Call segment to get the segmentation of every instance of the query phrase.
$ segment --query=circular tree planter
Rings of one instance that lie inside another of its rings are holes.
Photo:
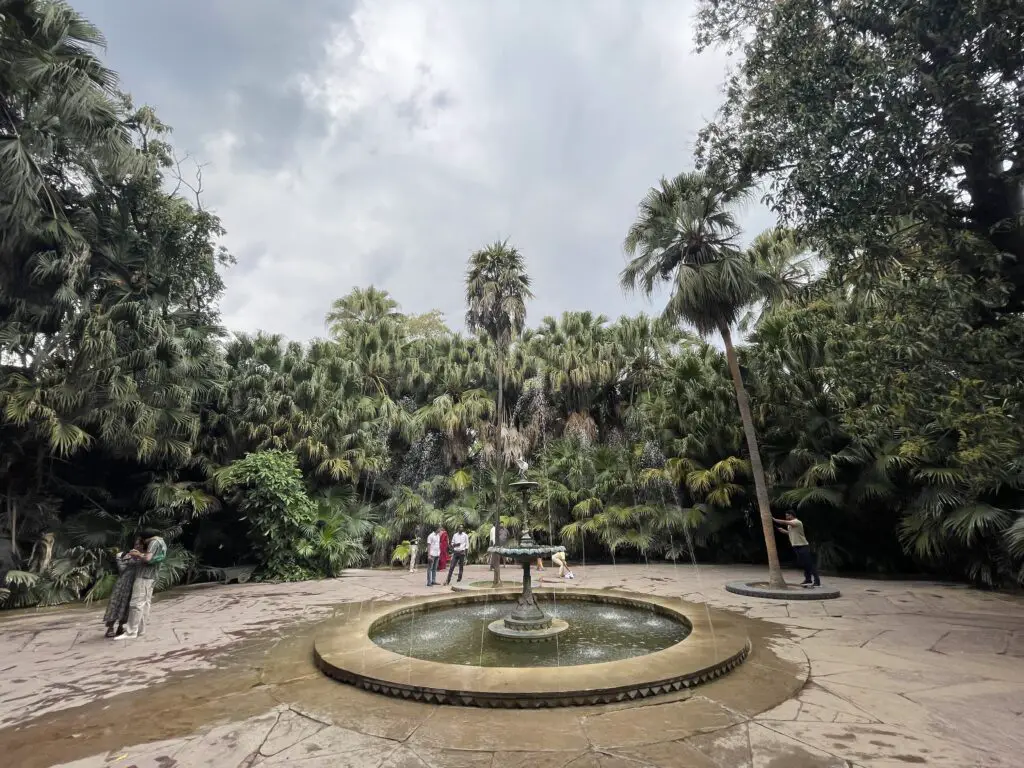
[[[808,601],[838,599],[841,595],[838,589],[823,587],[804,587],[795,585],[780,589],[770,588],[766,582],[749,582],[735,581],[726,583],[725,588],[730,593],[751,597],[780,600],[803,600]]]

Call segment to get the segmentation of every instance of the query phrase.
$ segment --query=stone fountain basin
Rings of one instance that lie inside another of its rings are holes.
[[[522,563],[531,562],[538,558],[548,558],[552,555],[559,552],[566,552],[566,547],[559,545],[531,545],[527,547],[511,546],[504,546],[490,547],[487,553],[496,553],[503,557],[511,558]]]
[[[518,596],[519,590],[509,589],[404,600],[396,603],[369,602],[349,607],[344,616],[326,623],[314,639],[314,659],[321,672],[339,681],[385,695],[451,705],[510,708],[531,708],[590,705],[627,701],[682,691],[721,677],[743,662],[752,650],[744,617],[671,598],[641,596],[609,590],[573,590],[571,598],[560,592],[559,599],[636,606],[670,615],[692,626],[686,640],[657,652],[616,661],[563,667],[479,667],[422,660],[388,651],[369,639],[376,627],[403,615],[444,607]],[[555,592],[543,589],[537,591],[541,596]]]

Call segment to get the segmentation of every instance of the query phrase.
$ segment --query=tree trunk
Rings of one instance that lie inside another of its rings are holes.
[[[12,493],[7,496],[7,502],[12,555],[15,567],[20,569],[21,565],[21,558],[17,540],[17,505]]]
[[[732,379],[750,458],[751,469],[754,481],[757,501],[768,558],[770,588],[779,589],[786,587],[779,561],[769,498],[749,401],[728,326],[723,324],[719,327],[724,343],[728,365]]]
[[[496,470],[496,492],[494,518],[495,536],[495,545],[498,545],[498,533],[501,524],[500,520],[502,504],[502,486],[504,470],[504,453],[503,430],[504,415],[503,388],[503,351],[499,348],[498,352],[497,369],[498,384],[497,397],[497,414],[498,422],[496,454],[497,465]],[[493,587],[501,586],[501,558],[497,557],[495,561],[493,575]]]

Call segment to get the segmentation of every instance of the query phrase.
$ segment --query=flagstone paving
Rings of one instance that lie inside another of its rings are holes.
[[[935,583],[829,579],[843,594],[838,600],[781,602],[742,597],[724,591],[725,582],[763,576],[755,568],[628,565],[576,567],[576,585],[678,597],[738,612],[780,626],[793,643],[789,652],[809,661],[809,677],[794,697],[764,712],[756,691],[737,690],[745,678],[728,676],[686,696],[647,700],[644,705],[517,712],[434,706],[377,696],[335,683],[314,670],[309,655],[312,629],[343,603],[439,593],[423,586],[423,573],[353,571],[336,580],[285,585],[248,585],[177,590],[155,602],[149,636],[133,641],[103,639],[100,607],[0,615],[0,764],[20,768],[57,765],[79,768],[223,768],[288,765],[393,768],[519,768],[642,768],[646,766],[785,768],[807,766],[1020,766],[1024,739],[1024,598]],[[485,566],[470,567],[467,579],[486,579]]]

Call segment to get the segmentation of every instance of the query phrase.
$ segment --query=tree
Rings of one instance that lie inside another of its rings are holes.
[[[165,189],[163,172],[172,162],[162,137],[168,130],[146,107],[136,110],[96,54],[103,36],[63,2],[3,2],[0,23],[0,406],[0,482],[14,554],[20,535],[53,537],[55,553],[69,551],[70,522],[85,514],[105,516],[114,532],[148,514],[174,526],[185,507],[166,505],[158,487],[169,477],[165,490],[177,487],[178,475],[195,471],[201,405],[214,398],[223,374],[216,303],[223,287],[217,269],[231,260],[215,242],[221,233],[218,220]],[[97,562],[103,559],[98,536],[92,536],[86,554]],[[189,514],[198,513],[205,503],[195,494]]]
[[[789,281],[777,281],[777,264],[767,270],[762,254],[774,250],[762,240],[746,254],[738,246],[739,229],[731,210],[746,198],[748,190],[705,173],[683,173],[670,181],[663,179],[659,188],[652,188],[641,203],[639,216],[627,235],[623,248],[632,258],[619,277],[624,290],[639,289],[649,297],[660,283],[671,283],[671,293],[664,314],[667,319],[686,322],[704,336],[716,330],[722,337],[745,435],[768,558],[770,587],[779,589],[785,586],[778,559],[767,485],[748,395],[744,384],[731,330],[741,317],[744,309],[760,300],[777,299],[790,290],[798,275],[788,275]]]
[[[315,574],[311,567],[317,558],[326,559],[332,568],[345,557],[338,554],[336,543],[336,526],[331,523],[331,514],[322,514],[307,493],[295,455],[286,451],[271,450],[251,453],[220,471],[216,478],[221,490],[230,497],[248,524],[250,542],[258,553],[266,575],[270,578],[299,581]],[[327,525],[318,526],[318,521]]]
[[[906,567],[897,546],[926,568],[965,575],[975,582],[990,585],[1023,578],[1021,498],[1024,390],[1024,323],[1019,315],[1003,315],[997,322],[974,325],[980,299],[998,305],[1007,287],[997,280],[981,283],[927,257],[934,251],[926,248],[923,255],[903,257],[911,267],[878,283],[869,305],[836,290],[820,293],[770,316],[757,330],[751,360],[770,427],[769,434],[785,501],[828,511],[822,536],[836,539],[835,553],[851,565],[891,569]]]
[[[524,260],[518,250],[505,241],[493,244],[471,254],[465,280],[467,306],[466,325],[471,332],[486,336],[496,347],[497,399],[496,469],[498,477],[497,486],[500,490],[506,462],[504,426],[506,416],[504,406],[504,368],[510,345],[522,332],[525,323],[526,301],[534,296],[530,290],[530,279],[525,270]],[[499,490],[495,504],[494,523],[496,530],[500,525],[501,495]],[[500,584],[500,566],[496,566],[494,572],[494,585]]]
[[[954,260],[969,277],[998,273],[1012,286],[1003,310],[1012,312],[1024,309],[1024,104],[1024,6],[1013,0],[945,0],[854,2],[835,0],[701,0],[697,33],[698,50],[717,44],[739,49],[744,57],[727,82],[727,99],[717,119],[703,131],[698,144],[701,161],[754,179],[767,178],[772,187],[769,197],[779,211],[835,244],[863,237],[876,240],[874,251],[891,256],[889,226],[900,216],[943,233],[951,245],[970,235],[981,247],[943,249],[937,256]],[[871,254],[849,253],[847,257],[862,258]]]
[[[68,205],[81,195],[80,178],[94,178],[98,170],[116,179],[144,170],[148,161],[136,151],[122,117],[116,75],[102,64],[95,52],[105,45],[103,35],[65,3],[52,0],[9,0],[0,6],[0,176],[0,253],[5,257],[43,235],[49,240],[80,240],[77,221]]]

